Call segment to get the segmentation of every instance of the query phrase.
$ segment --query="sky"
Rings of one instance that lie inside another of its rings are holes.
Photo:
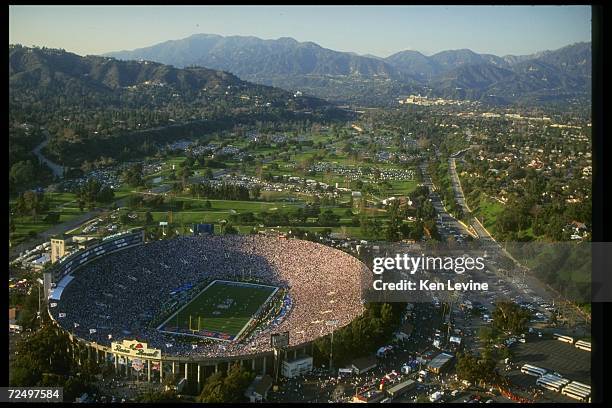
[[[577,42],[591,40],[591,8],[587,6],[9,6],[9,44],[34,45],[65,49],[80,55],[95,54],[146,47],[165,41],[185,38],[194,34],[245,35],[268,39],[291,37],[299,41],[311,41],[330,49],[385,57],[402,50],[416,50],[428,55],[445,50],[468,48],[476,52],[498,55],[523,55],[545,50],[553,50]]]

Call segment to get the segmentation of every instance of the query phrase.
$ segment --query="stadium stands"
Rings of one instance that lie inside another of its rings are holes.
[[[228,357],[270,352],[270,333],[290,331],[290,346],[302,345],[330,332],[332,328],[322,323],[330,318],[330,309],[341,328],[363,312],[360,283],[363,274],[371,275],[364,264],[347,253],[320,244],[307,241],[250,235],[246,236],[214,236],[182,237],[135,246],[107,255],[98,257],[77,270],[73,265],[70,272],[74,278],[64,289],[56,307],[49,309],[50,314],[64,328],[80,338],[103,345],[120,340],[137,338],[168,354],[187,356]],[[178,341],[171,335],[159,332],[151,322],[162,313],[165,304],[182,305],[187,299],[179,297],[186,292],[170,294],[178,288],[189,287],[196,290],[214,279],[258,282],[287,289],[289,296],[283,299],[283,318],[275,317],[259,325],[258,329],[241,340],[233,343],[204,340],[196,346]],[[70,260],[79,261],[79,252]]]

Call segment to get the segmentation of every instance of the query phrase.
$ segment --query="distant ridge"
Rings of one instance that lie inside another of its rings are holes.
[[[582,42],[551,51],[544,51],[524,56],[480,54],[468,49],[442,51],[430,56],[411,50],[402,51],[385,58],[327,49],[312,42],[301,42],[285,37],[274,40],[263,40],[256,37],[234,36],[226,37],[208,34],[196,34],[184,39],[168,41],[136,50],[113,52],[106,55],[125,60],[144,59],[181,67],[195,65],[228,71],[243,79],[290,90],[303,89],[314,95],[339,102],[374,103],[392,102],[395,98],[410,92],[421,92],[447,97],[486,99],[493,93],[501,103],[530,102],[540,103],[544,100],[590,98],[591,44]],[[524,64],[533,60],[532,70],[526,70]],[[546,74],[538,76],[534,72],[535,68]]]

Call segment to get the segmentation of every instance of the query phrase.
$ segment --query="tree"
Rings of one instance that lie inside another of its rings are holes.
[[[486,344],[494,340],[496,336],[494,330],[490,327],[486,326],[482,326],[479,330],[478,334],[481,341]]]
[[[74,363],[67,349],[67,345],[70,341],[66,333],[58,332],[54,326],[50,325],[44,325],[40,330],[28,338],[24,339],[18,346],[16,358],[11,366],[12,376],[11,381],[11,385],[16,386],[36,386],[43,380],[43,373],[51,373],[64,376],[69,374],[74,365]]]
[[[239,233],[239,232],[235,227],[230,224],[227,224],[223,229],[224,236],[225,235],[235,235]]]
[[[128,197],[128,207],[132,209],[140,208],[143,204],[143,200],[142,196],[137,194],[133,194]]]
[[[137,399],[137,401],[143,403],[175,403],[181,401],[176,394],[176,392],[172,390],[166,391],[149,391],[141,395]]]
[[[97,201],[104,203],[108,203],[112,201],[114,197],[114,190],[108,186],[106,185],[101,188],[99,193],[98,194]]]
[[[399,214],[399,200],[393,200],[390,204],[388,209],[389,219],[387,224],[386,233],[386,237],[387,241],[392,242],[398,241],[401,237],[400,229],[402,224],[402,220]]]
[[[318,218],[318,221],[319,225],[324,226],[334,226],[338,225],[339,221],[339,216],[333,213],[332,209],[328,209],[322,213]]]
[[[135,187],[143,185],[142,175],[143,177],[143,165],[139,162],[127,169],[124,173],[124,180],[129,184]]]
[[[69,377],[65,382],[63,388],[64,388],[63,393],[64,402],[74,402],[77,397],[79,397],[85,393],[91,394],[94,392],[95,388],[91,383],[79,377]]]
[[[145,214],[145,222],[148,226],[149,225],[153,222],[153,217],[150,211],[147,211]]]
[[[60,214],[55,212],[49,212],[44,219],[45,222],[53,224],[58,223],[60,219]]]
[[[243,393],[251,382],[254,376],[251,372],[240,366],[240,364],[235,364],[230,367],[227,377],[224,380],[224,385],[226,398],[226,402],[237,402],[243,399]]]
[[[30,184],[34,180],[35,174],[35,168],[31,161],[27,160],[28,161],[20,161],[12,165],[9,174],[9,178],[15,185],[21,187]]]
[[[178,176],[180,177],[181,181],[181,186],[183,190],[184,190],[186,186],[187,180],[193,173],[192,168],[186,165],[179,169],[178,172]]]
[[[220,403],[225,402],[225,396],[223,388],[223,372],[219,371],[220,372],[215,373],[208,378],[205,383],[202,391],[198,399],[199,402],[212,403]]]
[[[525,332],[532,315],[530,311],[514,303],[508,302],[498,302],[494,311],[493,312],[493,326],[499,330],[508,331],[514,334],[520,334]]]
[[[121,224],[126,225],[130,224],[131,220],[127,213],[122,213],[120,216],[120,220]]]

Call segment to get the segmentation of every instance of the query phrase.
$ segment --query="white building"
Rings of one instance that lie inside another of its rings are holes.
[[[297,359],[283,361],[282,371],[282,375],[287,378],[293,378],[312,371],[313,365],[313,358],[309,356],[305,356]]]

